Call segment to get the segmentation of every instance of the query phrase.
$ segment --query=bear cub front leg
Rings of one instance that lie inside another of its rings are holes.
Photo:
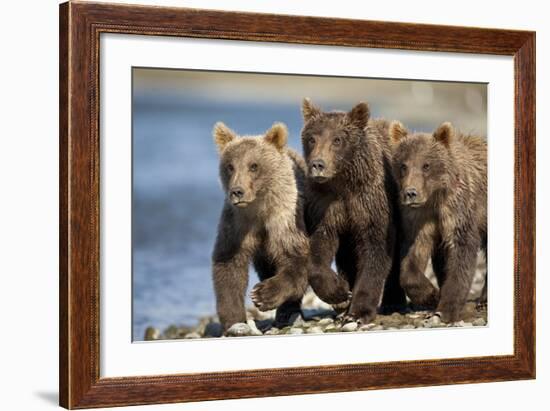
[[[453,323],[459,321],[462,316],[462,312],[466,303],[471,286],[475,273],[475,269],[477,261],[477,253],[478,247],[475,241],[471,241],[469,244],[457,245],[448,249],[446,259],[446,277],[441,287],[441,297],[436,311],[440,313],[442,322]]]
[[[344,321],[356,321],[363,324],[367,324],[371,322],[375,319],[383,294],[385,283],[392,267],[392,253],[388,253],[384,245],[383,241],[365,236],[362,241],[358,241],[357,250],[357,266],[358,270],[357,275],[353,289],[353,294],[350,306],[348,310],[347,316],[344,317]]]
[[[331,267],[332,258],[336,254],[339,244],[338,238],[333,236],[329,236],[326,229],[320,227],[315,231],[310,240],[311,248],[312,269],[309,274],[309,282],[313,290],[318,297],[326,303],[335,305],[349,302],[351,296],[348,281],[334,271]]]
[[[239,258],[235,258],[227,262],[215,261],[213,265],[213,272],[214,288],[216,296],[217,312],[222,325],[225,331],[233,324],[246,322],[245,298],[248,281],[248,263]]]
[[[425,275],[425,272],[434,246],[433,239],[428,236],[418,235],[414,242],[410,246],[405,245],[406,251],[401,263],[400,285],[406,292],[413,304],[428,309],[433,309],[437,306],[439,299],[439,292]]]

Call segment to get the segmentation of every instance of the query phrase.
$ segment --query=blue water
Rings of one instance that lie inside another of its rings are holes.
[[[218,177],[218,158],[211,132],[214,123],[221,120],[240,134],[259,134],[270,127],[274,121],[284,121],[290,129],[289,144],[300,152],[299,138],[301,119],[298,102],[292,106],[219,104],[182,99],[161,99],[143,95],[135,97],[133,112],[133,340],[142,340],[147,325],[163,328],[171,324],[194,325],[201,316],[215,314],[215,302],[211,277],[210,259],[223,200],[223,196]],[[251,287],[258,279],[252,271],[250,283]]]

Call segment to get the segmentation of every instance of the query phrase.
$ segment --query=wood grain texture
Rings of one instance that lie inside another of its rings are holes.
[[[68,392],[69,378],[69,358],[68,340],[69,336],[68,321],[69,292],[68,281],[68,204],[68,134],[69,130],[68,121],[69,98],[68,93],[68,34],[68,3],[60,5],[59,30],[60,30],[59,45],[59,151],[59,184],[60,188],[59,195],[59,286],[60,309],[59,316],[59,337],[60,343],[59,352],[59,398],[61,404],[69,404]]]
[[[66,409],[281,395],[526,379],[535,377],[535,36],[534,32],[290,16],[210,11],[190,9],[69,2],[60,6],[60,402]],[[515,56],[515,274],[514,355],[507,356],[314,367],[194,374],[170,375],[159,377],[100,378],[99,367],[99,120],[99,59],[100,33],[110,33],[260,41],[449,52],[480,53]]]

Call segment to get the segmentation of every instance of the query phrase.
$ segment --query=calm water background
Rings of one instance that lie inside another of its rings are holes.
[[[451,120],[463,130],[486,133],[486,85],[468,84],[284,76],[147,69],[133,69],[133,208],[132,212],[133,270],[133,340],[142,340],[146,326],[163,328],[171,324],[192,325],[201,317],[216,312],[211,276],[210,258],[224,197],[218,179],[218,158],[211,131],[215,122],[222,121],[240,134],[260,134],[276,121],[283,121],[289,126],[289,145],[301,153],[299,137],[302,121],[300,111],[301,98],[308,95],[325,108],[346,110],[359,101],[368,99],[374,117],[398,118],[412,129],[430,131],[443,121]],[[250,289],[256,282],[257,276],[251,271]]]

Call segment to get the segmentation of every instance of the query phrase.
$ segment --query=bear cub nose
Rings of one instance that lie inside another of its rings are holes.
[[[313,160],[311,163],[311,165],[312,171],[321,172],[326,168],[326,165],[324,161],[322,160]]]
[[[416,188],[409,188],[405,190],[405,195],[408,200],[412,200],[416,199],[417,195],[417,191]]]
[[[238,199],[242,199],[242,198],[244,195],[244,189],[240,187],[235,187],[230,190],[230,194],[232,198]]]

